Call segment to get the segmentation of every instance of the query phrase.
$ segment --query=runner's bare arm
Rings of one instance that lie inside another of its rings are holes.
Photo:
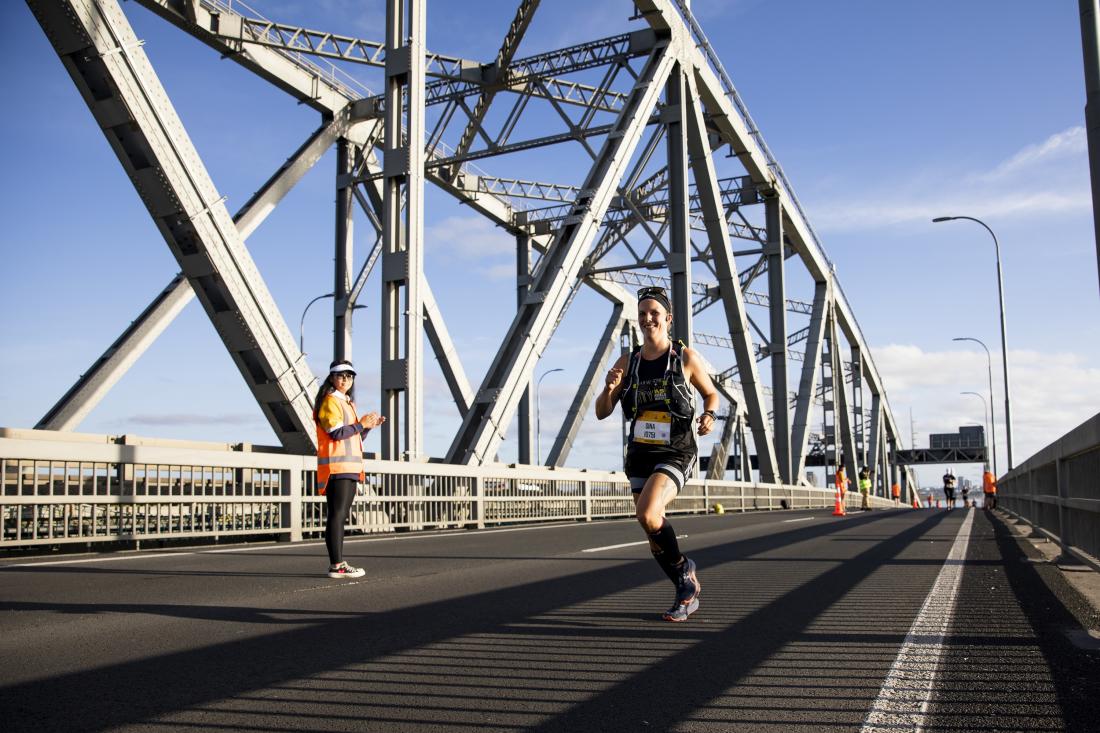
[[[612,413],[624,386],[624,376],[629,356],[623,353],[616,361],[612,368],[607,374],[604,388],[597,397],[595,404],[595,412],[597,419],[602,420]]]
[[[690,348],[684,348],[684,363],[685,375],[693,386],[698,390],[703,399],[703,406],[704,414],[698,418],[698,435],[705,435],[711,432],[717,421],[707,413],[716,413],[720,402],[719,395],[708,373],[706,361]]]

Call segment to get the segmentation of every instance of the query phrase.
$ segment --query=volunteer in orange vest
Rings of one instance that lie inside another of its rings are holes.
[[[892,496],[895,506],[899,506],[900,502],[900,484],[896,482],[891,486]]]
[[[343,559],[344,526],[357,491],[357,483],[364,480],[362,436],[369,430],[382,424],[386,419],[377,413],[368,413],[361,418],[356,415],[353,386],[356,373],[350,361],[338,360],[330,364],[330,372],[318,392],[314,405],[314,416],[317,432],[318,451],[317,460],[317,489],[326,497],[327,513],[325,540],[330,562],[328,578],[354,578],[364,576],[365,570],[348,565]]]
[[[983,475],[984,508],[993,510],[996,506],[996,479],[986,465]]]
[[[835,479],[835,484],[839,491],[840,491],[842,504],[845,500],[849,481],[846,476],[846,472],[844,466],[839,466],[836,472]]]

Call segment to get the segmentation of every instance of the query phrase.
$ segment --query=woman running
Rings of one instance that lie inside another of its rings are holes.
[[[321,386],[315,400],[313,413],[317,430],[318,451],[317,483],[318,491],[326,497],[327,513],[325,540],[330,562],[328,578],[356,578],[365,575],[364,569],[350,566],[343,560],[342,552],[345,524],[360,481],[364,481],[362,437],[369,430],[382,424],[386,419],[373,411],[359,418],[355,411],[353,386],[356,373],[350,361],[337,360],[330,365],[330,372]]]
[[[714,426],[719,397],[701,357],[687,346],[674,347],[669,335],[672,316],[671,302],[663,288],[652,287],[639,290],[638,316],[643,338],[642,346],[629,355],[621,355],[607,375],[605,388],[597,398],[595,408],[597,418],[602,420],[613,413],[616,402],[621,402],[624,413],[632,421],[624,468],[630,482],[639,522],[647,534],[651,550],[660,567],[676,586],[676,601],[662,616],[666,621],[683,622],[698,609],[701,585],[696,577],[696,564],[681,553],[674,530],[665,517],[665,510],[691,475],[697,457],[697,447],[693,427],[702,435],[710,433]],[[704,411],[696,422],[693,387],[703,396]]]

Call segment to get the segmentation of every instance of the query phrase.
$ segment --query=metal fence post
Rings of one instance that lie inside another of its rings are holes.
[[[303,539],[302,525],[303,506],[302,495],[302,471],[298,469],[281,470],[281,483],[283,487],[282,495],[289,500],[281,504],[281,526],[286,532],[279,537],[282,541],[298,542]]]
[[[1066,503],[1069,497],[1068,472],[1064,467],[1064,458],[1058,458],[1055,463],[1056,473],[1056,488],[1058,500],[1058,537],[1061,550],[1060,555],[1054,561],[1058,564],[1071,564],[1075,565],[1082,564],[1080,560],[1072,554],[1070,549],[1073,545],[1072,531],[1071,526],[1072,522],[1068,516],[1069,508]]]
[[[482,476],[479,475],[474,477],[473,490],[474,494],[473,499],[473,511],[477,529],[485,529],[485,522],[484,485]]]
[[[591,500],[591,482],[587,480],[582,481],[583,493],[583,498],[585,521],[590,522],[592,521]]]

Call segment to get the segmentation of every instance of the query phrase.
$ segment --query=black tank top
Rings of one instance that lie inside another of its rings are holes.
[[[693,425],[695,404],[693,392],[684,375],[682,357],[675,347],[670,346],[669,352],[657,359],[649,360],[642,358],[640,348],[631,354],[627,370],[627,384],[620,396],[624,414],[631,419],[628,453],[641,450],[649,453],[682,455],[697,453]]]

